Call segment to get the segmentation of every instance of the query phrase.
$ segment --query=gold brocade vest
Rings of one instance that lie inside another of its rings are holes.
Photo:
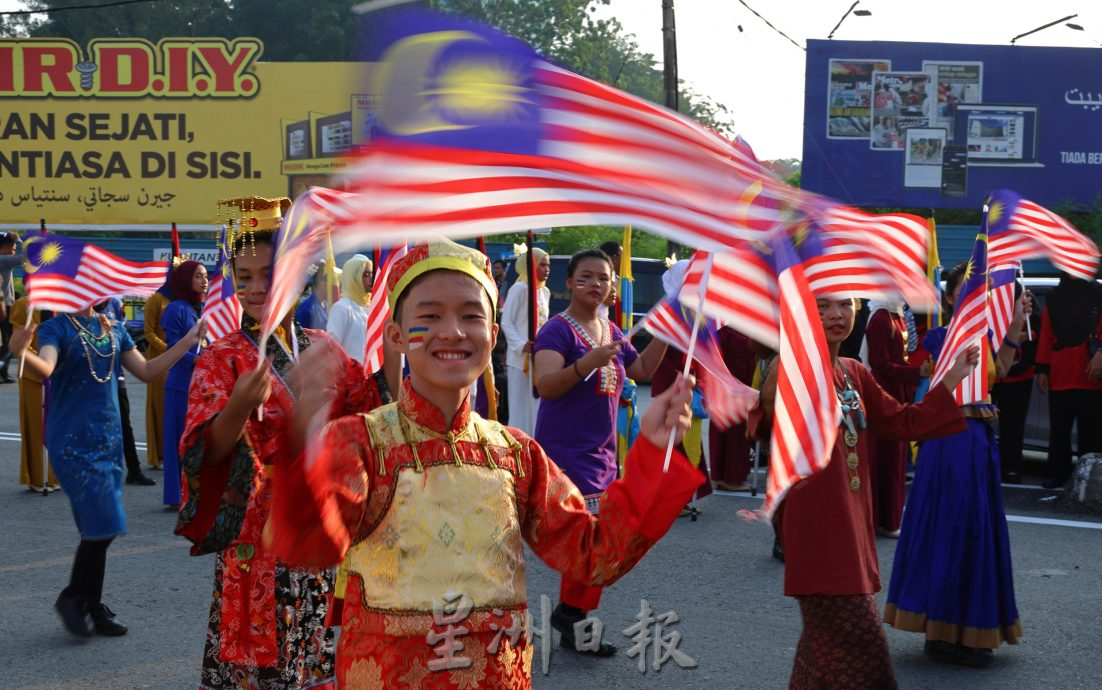
[[[370,532],[348,552],[341,569],[355,573],[363,580],[363,605],[372,610],[394,612],[432,612],[434,603],[453,593],[468,595],[476,609],[513,608],[527,603],[523,541],[517,496],[517,479],[524,476],[519,444],[500,423],[485,420],[472,412],[465,428],[444,435],[419,425],[400,412],[396,403],[362,414],[378,465],[370,480],[374,491],[389,487],[389,501],[379,510],[365,516]]]

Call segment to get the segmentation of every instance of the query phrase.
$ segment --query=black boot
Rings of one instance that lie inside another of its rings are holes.
[[[119,636],[124,635],[128,632],[128,628],[116,619],[115,614],[106,605],[101,603],[92,610],[92,617],[94,624],[94,629],[96,634],[107,636]]]
[[[93,626],[89,620],[87,608],[82,599],[62,591],[55,603],[55,608],[67,630],[75,636],[87,638],[93,636]]]
[[[156,481],[145,475],[140,471],[127,473],[126,483],[132,485],[151,486],[156,485]]]
[[[616,646],[600,640],[597,648],[588,648],[578,649],[574,633],[574,624],[585,620],[588,612],[563,604],[559,603],[551,614],[550,620],[552,627],[560,633],[560,647],[571,649],[579,653],[588,654],[598,657],[610,657],[616,654],[617,650]]]

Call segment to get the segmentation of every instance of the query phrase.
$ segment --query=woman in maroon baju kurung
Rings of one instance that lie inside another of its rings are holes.
[[[871,494],[869,441],[872,434],[895,439],[939,437],[961,431],[965,426],[951,392],[974,365],[979,352],[970,351],[961,357],[946,377],[944,386],[934,387],[921,404],[901,404],[875,382],[870,372],[856,360],[838,357],[839,346],[852,329],[854,314],[852,299],[817,299],[833,366],[832,373],[835,387],[841,394],[851,387],[859,397],[867,429],[857,415],[848,415],[856,432],[849,433],[845,420],[835,443],[828,466],[818,474],[794,484],[782,500],[776,515],[785,556],[785,595],[798,598],[804,623],[789,688],[897,688],[874,594],[881,588],[875,541]],[[756,438],[767,436],[771,426],[776,385],[775,365],[763,387],[760,405],[752,410],[748,424]]]
[[[728,490],[745,490],[749,488],[745,483],[750,469],[750,440],[747,435],[747,428],[745,422],[722,430],[710,424],[709,433],[709,459],[713,484],[716,488]],[[749,385],[753,382],[755,359],[749,338],[728,327],[717,330],[724,361],[731,373],[739,380]]]

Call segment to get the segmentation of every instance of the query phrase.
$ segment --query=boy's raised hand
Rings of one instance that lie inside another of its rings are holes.
[[[652,443],[660,448],[665,448],[672,429],[675,445],[680,443],[692,420],[690,405],[692,393],[692,384],[679,374],[673,385],[660,395],[654,398],[646,410],[641,421],[641,433]]]
[[[296,395],[293,427],[292,432],[299,443],[304,442],[308,431],[317,416],[323,419],[328,415],[329,408],[337,396],[343,359],[336,343],[330,339],[321,339],[302,352],[291,376],[291,387]]]

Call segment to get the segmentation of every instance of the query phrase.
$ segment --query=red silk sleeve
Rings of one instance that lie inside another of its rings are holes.
[[[362,416],[356,415],[332,421],[310,442],[310,446],[304,453],[283,457],[273,479],[273,503],[270,521],[271,547],[278,559],[292,565],[316,567],[326,567],[339,563],[358,537],[358,530],[364,521],[371,484],[369,467],[375,466],[375,458]]]
[[[528,466],[527,490],[523,495],[523,533],[528,544],[545,563],[569,578],[594,585],[610,584],[628,572],[667,531],[703,480],[699,471],[679,452],[674,451],[668,473],[663,473],[664,451],[641,435],[630,451],[626,463],[633,471],[609,485],[600,503],[599,516],[588,514],[580,492],[533,440],[527,439],[522,451],[528,456],[525,461]]]

